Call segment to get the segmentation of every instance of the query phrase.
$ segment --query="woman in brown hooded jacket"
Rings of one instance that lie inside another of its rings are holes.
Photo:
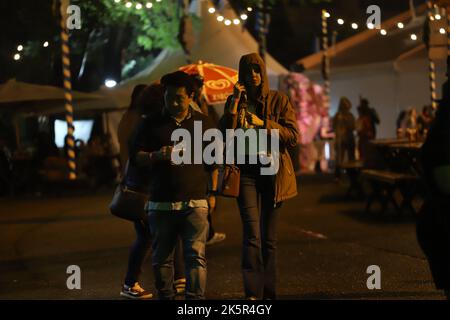
[[[278,130],[279,148],[278,171],[272,175],[262,175],[260,170],[263,164],[249,164],[248,160],[252,147],[247,145],[244,149],[246,159],[245,164],[238,164],[241,171],[240,193],[238,201],[243,227],[243,247],[242,266],[246,299],[276,299],[276,244],[277,240],[276,229],[279,208],[282,202],[297,195],[297,185],[292,162],[287,148],[297,146],[299,135],[295,114],[288,97],[280,92],[270,90],[264,62],[258,54],[254,53],[242,56],[239,65],[239,81],[235,86],[234,94],[228,98],[223,116],[220,122],[221,130],[234,129],[253,130],[266,129],[269,135],[275,134],[272,130]]]

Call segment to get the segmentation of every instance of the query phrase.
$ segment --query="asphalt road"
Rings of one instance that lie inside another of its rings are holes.
[[[282,209],[279,224],[279,299],[444,299],[442,293],[435,290],[426,261],[416,241],[414,217],[390,215],[364,214],[364,201],[350,201],[344,197],[346,186],[335,182],[330,176],[303,176],[299,178],[300,194],[296,199],[286,202]],[[128,249],[134,238],[134,230],[131,224],[111,216],[107,208],[113,190],[103,190],[96,194],[12,198],[0,200],[0,299],[120,299],[119,293],[126,267]],[[214,219],[216,229],[227,234],[226,241],[207,248],[208,268],[207,299],[242,299],[243,295],[240,267],[241,241],[241,225],[235,201],[221,198],[218,203],[219,209]],[[69,290],[66,285],[67,275],[66,270],[71,264],[81,267],[81,290]],[[372,265],[380,266],[381,273],[381,290],[369,290],[366,283],[369,276],[366,269]],[[141,283],[145,288],[154,289],[150,258],[146,263]]]

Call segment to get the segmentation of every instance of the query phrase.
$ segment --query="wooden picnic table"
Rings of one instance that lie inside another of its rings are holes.
[[[376,146],[387,146],[395,144],[399,144],[411,142],[408,139],[404,138],[400,139],[396,138],[387,138],[385,139],[377,139],[369,141]]]
[[[369,209],[373,201],[377,201],[381,203],[383,208],[382,211],[386,210],[388,202],[393,203],[399,213],[405,209],[415,213],[418,211],[413,203],[418,198],[422,197],[421,175],[422,169],[420,159],[420,152],[423,142],[406,139],[382,139],[370,141],[377,151],[380,165],[374,168],[366,168],[369,170],[363,170],[363,175],[373,188],[368,198],[367,209]],[[393,196],[399,191],[401,195],[401,199],[396,201]]]

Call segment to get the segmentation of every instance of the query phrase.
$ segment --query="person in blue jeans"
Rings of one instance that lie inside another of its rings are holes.
[[[129,155],[129,141],[135,137],[131,134],[141,120],[143,116],[150,117],[155,114],[160,113],[163,105],[163,91],[162,86],[156,83],[149,86],[141,85],[136,86],[133,92],[130,107],[124,115],[119,124],[118,135],[120,146],[120,157],[123,168],[122,176],[124,177],[122,183],[132,190],[143,194],[147,193],[147,188],[148,178],[146,178],[144,172],[128,161]],[[146,215],[143,219],[134,222],[134,227],[136,234],[136,239],[130,249],[126,274],[119,296],[130,299],[149,299],[153,297],[152,293],[144,289],[139,282],[140,277],[142,273],[142,268],[150,252],[152,240],[152,236],[148,222]],[[181,245],[179,240],[175,250],[174,266],[175,264],[175,288],[178,293],[184,293],[185,279]],[[142,209],[144,209],[145,204],[145,197],[142,198]]]
[[[255,136],[264,128],[269,135],[276,136],[276,132],[271,130],[278,130],[279,150],[279,166],[278,171],[271,175],[263,175],[261,170],[264,165],[261,160],[254,164],[250,164],[250,159],[267,150],[256,150],[247,142],[237,148],[237,155],[246,159],[245,164],[238,164],[241,172],[240,191],[238,202],[243,228],[243,240],[242,269],[245,293],[245,297],[250,300],[271,299],[276,299],[276,280],[277,222],[282,202],[297,195],[297,185],[293,165],[288,152],[288,148],[297,146],[299,135],[295,114],[288,97],[277,91],[270,91],[264,62],[257,53],[242,56],[239,65],[239,80],[234,89],[234,94],[228,98],[220,125],[222,131],[229,129],[256,130]]]
[[[213,128],[207,117],[196,111],[191,107],[195,86],[191,77],[184,72],[178,71],[164,76],[161,80],[164,90],[164,108],[162,113],[157,116],[148,118],[142,122],[138,129],[130,155],[133,162],[147,171],[150,178],[149,199],[146,208],[148,215],[150,229],[153,237],[152,248],[152,261],[156,287],[159,299],[168,300],[175,298],[173,257],[177,238],[181,238],[183,251],[186,279],[185,299],[205,299],[207,268],[205,250],[209,226],[208,220],[209,200],[213,199],[217,184],[218,170],[213,166],[209,166],[202,162],[193,161],[195,154],[186,154],[190,161],[185,161],[181,164],[175,164],[172,157],[176,151],[180,154],[185,151],[174,149],[173,134],[189,132],[191,146],[186,144],[184,150],[194,150],[195,138],[202,139],[204,131]],[[201,137],[194,134],[194,130],[200,123],[203,131]]]

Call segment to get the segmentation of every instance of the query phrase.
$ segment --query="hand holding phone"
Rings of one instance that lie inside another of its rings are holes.
[[[239,101],[244,94],[245,94],[245,87],[242,83],[238,82],[237,82],[234,87],[233,97],[235,101]]]

